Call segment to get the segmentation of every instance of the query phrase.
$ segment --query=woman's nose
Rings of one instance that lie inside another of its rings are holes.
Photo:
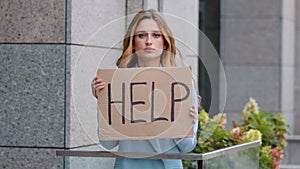
[[[152,39],[151,34],[148,34],[147,37],[146,41],[146,45],[152,45]]]

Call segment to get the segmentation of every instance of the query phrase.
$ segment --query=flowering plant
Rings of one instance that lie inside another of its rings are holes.
[[[260,131],[262,135],[261,141],[260,162],[260,168],[265,168],[280,169],[280,160],[285,156],[283,149],[287,146],[287,142],[285,136],[285,135],[289,133],[287,129],[290,126],[285,123],[281,113],[274,114],[270,113],[266,113],[262,110],[260,110],[256,102],[252,97],[249,102],[245,107],[242,113],[243,118],[241,126],[234,122],[233,121],[234,127],[244,126],[250,129],[255,129]]]
[[[260,110],[256,102],[252,97],[243,110],[241,124],[239,124],[235,121],[233,121],[233,126],[232,130],[225,130],[226,120],[226,114],[219,114],[213,117],[214,118],[209,118],[208,113],[203,109],[199,112],[198,117],[199,119],[198,142],[196,147],[193,151],[193,153],[204,153],[223,148],[243,143],[259,140],[261,141],[259,161],[260,164],[259,169],[279,169],[280,161],[284,156],[283,148],[287,145],[285,135],[290,133],[286,130],[289,126],[285,124],[284,120],[280,112],[275,115],[270,113],[266,113],[262,110]],[[184,167],[187,168],[195,168],[192,161],[183,161]]]

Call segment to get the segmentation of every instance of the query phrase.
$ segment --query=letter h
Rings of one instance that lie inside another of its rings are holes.
[[[108,87],[108,115],[109,125],[113,124],[112,123],[111,110],[111,104],[116,103],[121,103],[122,105],[122,124],[125,124],[125,83],[122,83],[122,101],[112,101],[111,98],[111,85],[109,82]]]

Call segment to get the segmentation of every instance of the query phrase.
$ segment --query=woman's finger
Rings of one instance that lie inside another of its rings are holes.
[[[190,115],[193,119],[193,124],[195,124],[197,119],[197,115],[195,111],[194,106],[191,108],[190,109],[190,114],[189,112]]]
[[[91,84],[92,92],[93,96],[97,98],[97,93],[102,89],[105,87],[105,82],[97,76],[95,77],[94,77]]]

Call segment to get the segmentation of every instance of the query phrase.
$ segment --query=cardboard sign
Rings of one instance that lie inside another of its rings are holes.
[[[111,69],[98,69],[98,76],[106,82],[105,87],[97,94],[98,98],[98,110],[99,140],[138,140],[160,138],[181,138],[193,136],[193,119],[189,114],[189,110],[192,106],[192,76],[191,71],[188,67],[170,68],[152,68],[133,68]]]

